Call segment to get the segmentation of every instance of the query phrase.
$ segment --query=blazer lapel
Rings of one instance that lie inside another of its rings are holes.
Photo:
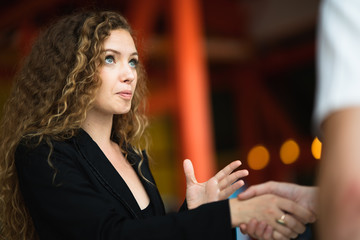
[[[115,197],[122,202],[135,218],[141,218],[141,210],[138,205],[133,195],[125,182],[115,169],[110,162],[106,157],[99,147],[85,131],[81,129],[76,139],[77,144],[80,152],[92,170],[99,180],[110,193]]]
[[[152,204],[153,204],[155,215],[159,216],[165,214],[165,208],[159,192],[154,179],[152,175],[149,167],[148,160],[146,153],[144,151],[142,152],[144,159],[144,160],[141,166],[141,173],[143,174],[140,174],[138,166],[140,161],[140,156],[131,150],[128,152],[130,152],[129,157],[135,160],[134,168],[142,183],[149,197]],[[143,175],[147,180],[140,176]],[[150,181],[151,183],[147,182]]]

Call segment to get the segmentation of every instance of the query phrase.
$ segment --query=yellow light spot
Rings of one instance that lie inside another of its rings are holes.
[[[318,138],[316,136],[312,143],[311,148],[312,154],[315,159],[320,159],[321,157],[321,152],[322,144]]]
[[[280,149],[280,157],[281,161],[285,164],[291,164],[297,160],[300,154],[300,150],[299,146],[294,140],[290,139],[283,143]]]
[[[249,151],[248,155],[248,159],[247,157],[249,167],[254,170],[260,170],[264,168],[268,165],[270,159],[270,155],[268,151],[264,146],[260,145],[254,147]]]

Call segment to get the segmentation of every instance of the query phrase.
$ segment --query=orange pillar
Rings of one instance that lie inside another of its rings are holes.
[[[207,180],[214,175],[216,169],[215,164],[215,159],[210,108],[209,88],[205,57],[205,40],[202,31],[200,0],[172,0],[172,13],[174,45],[175,69],[176,85],[178,101],[181,138],[181,148],[182,159],[187,158],[191,159],[194,165],[196,177],[201,182]]]
[[[136,43],[137,49],[140,55],[142,62],[146,61],[148,56],[144,56],[145,53],[144,48],[152,33],[155,27],[156,21],[156,15],[160,12],[161,0],[133,0],[127,12],[127,16],[132,27],[134,31],[136,39]]]

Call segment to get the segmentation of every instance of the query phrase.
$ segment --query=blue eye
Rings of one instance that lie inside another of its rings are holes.
[[[136,68],[138,64],[138,60],[136,59],[131,59],[129,62],[130,67],[135,68]]]
[[[109,55],[110,56],[106,56],[105,59],[105,63],[108,64],[114,64],[115,62],[115,60],[113,56]]]

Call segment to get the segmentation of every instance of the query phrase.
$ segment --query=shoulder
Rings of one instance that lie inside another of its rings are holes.
[[[42,141],[36,145],[22,142],[17,147],[15,155],[15,163],[18,175],[22,182],[29,182],[43,185],[44,184],[49,184],[49,186],[55,183],[65,183],[71,177],[71,173],[77,173],[74,175],[78,175],[79,171],[82,171],[83,167],[80,161],[79,153],[76,148],[76,145],[72,138],[64,141],[51,140],[50,142]]]
[[[37,163],[39,164],[44,162],[48,162],[48,160],[65,159],[70,159],[77,155],[77,152],[75,144],[72,138],[67,140],[62,141],[52,140],[47,141],[43,140],[40,143],[32,139],[25,141],[21,141],[16,149],[15,156],[15,160],[17,164],[26,164],[31,162],[32,164]]]

